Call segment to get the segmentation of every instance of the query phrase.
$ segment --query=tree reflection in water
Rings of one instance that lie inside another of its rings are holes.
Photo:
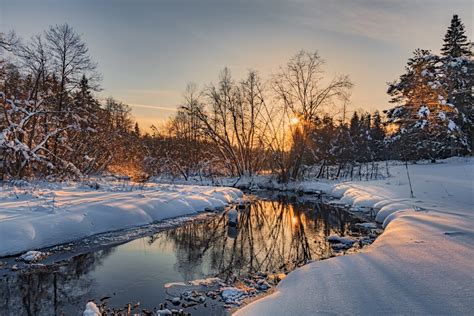
[[[225,213],[213,220],[201,222],[193,222],[182,227],[165,232],[166,238],[159,238],[157,242],[174,243],[177,260],[176,269],[182,274],[184,279],[188,280],[193,275],[202,274],[202,270],[211,271],[225,279],[235,275],[260,272],[275,273],[289,271],[312,260],[325,258],[331,256],[331,249],[325,238],[331,234],[346,235],[351,219],[347,213],[336,208],[324,204],[314,203],[300,203],[290,202],[288,197],[281,197],[276,201],[266,201],[258,200],[254,201],[239,212],[237,228],[230,227]],[[149,242],[155,242],[154,238]]]
[[[289,271],[311,260],[325,258],[331,256],[331,249],[325,238],[331,234],[346,235],[352,218],[344,211],[327,205],[310,202],[302,203],[284,196],[270,201],[256,200],[238,212],[238,227],[229,227],[227,213],[199,221],[193,221],[183,226],[167,230],[146,238],[129,242],[121,246],[106,248],[75,257],[53,271],[49,268],[45,270],[24,271],[0,277],[0,315],[71,315],[79,313],[90,298],[98,298],[115,292],[118,285],[121,289],[133,285],[134,293],[123,292],[116,303],[120,305],[133,297],[139,297],[142,304],[151,308],[156,307],[157,297],[166,295],[163,287],[165,282],[178,281],[181,274],[183,282],[197,277],[218,276],[229,281],[230,277],[259,272],[276,273]],[[119,282],[107,282],[97,293],[97,269],[100,265],[102,270],[112,269],[125,277]]]
[[[90,291],[92,287],[93,281],[88,274],[96,265],[100,264],[103,258],[107,257],[114,248],[110,248],[77,256],[66,265],[60,267],[52,273],[51,269],[28,271],[6,276],[0,278],[0,315],[69,315],[76,314],[77,310],[73,306],[80,306],[81,309],[90,297]]]

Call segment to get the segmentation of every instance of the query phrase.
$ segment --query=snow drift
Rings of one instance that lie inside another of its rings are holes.
[[[207,210],[220,210],[230,203],[235,202],[243,195],[238,189],[189,186],[165,185],[152,185],[142,190],[133,190],[121,191],[116,187],[111,187],[104,190],[94,190],[76,185],[62,187],[57,184],[51,184],[47,186],[43,184],[36,188],[19,189],[15,187],[4,187],[0,194],[0,257],[20,253],[28,250],[41,248],[72,241],[96,234],[138,226],[169,218],[192,214]]]
[[[405,166],[392,167],[393,178],[367,182],[352,182],[332,185],[329,189],[325,183],[320,188],[338,197],[342,203],[357,206],[374,207],[377,212],[377,220],[385,225],[385,231],[365,252],[312,263],[290,273],[277,287],[273,294],[256,301],[237,311],[236,315],[310,315],[321,314],[344,315],[410,314],[467,315],[474,311],[474,271],[472,267],[474,254],[474,159],[452,158],[436,164],[418,164],[409,166],[416,198],[410,198]],[[310,185],[314,188],[317,182]]]

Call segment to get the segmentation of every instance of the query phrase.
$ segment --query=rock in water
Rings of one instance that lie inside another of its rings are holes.
[[[35,262],[40,260],[47,256],[47,253],[45,253],[38,251],[29,251],[19,257],[18,260],[21,260],[28,263]]]
[[[96,304],[93,302],[89,302],[86,304],[86,308],[83,313],[83,316],[101,316],[100,311]]]
[[[343,237],[335,235],[332,235],[326,238],[329,243],[340,243],[348,245],[351,245],[355,243],[356,241],[357,240],[351,237]]]
[[[244,290],[233,287],[224,287],[220,289],[221,293],[221,296],[223,300],[226,304],[236,304],[240,305],[240,299],[241,299],[247,294]]]
[[[237,226],[238,220],[238,213],[236,209],[232,209],[228,211],[228,216],[229,226]]]

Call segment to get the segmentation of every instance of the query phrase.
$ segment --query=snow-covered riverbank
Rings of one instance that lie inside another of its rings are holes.
[[[29,250],[42,248],[76,240],[99,233],[148,224],[156,221],[195,213],[207,210],[223,209],[225,205],[236,201],[243,195],[238,189],[174,185],[168,185],[148,184],[145,188],[133,189],[127,184],[92,183],[92,188],[85,184],[52,184],[40,183],[35,185],[28,185],[23,187],[3,186],[0,192],[0,257],[19,253]]]
[[[451,315],[472,314],[474,307],[474,272],[472,268],[474,254],[474,158],[453,158],[434,164],[409,165],[415,198],[410,198],[406,169],[402,165],[391,168],[392,178],[367,182],[350,182],[338,184],[321,184],[321,190],[340,198],[342,203],[358,206],[375,207],[378,212],[377,220],[384,223],[385,231],[365,252],[312,263],[292,272],[278,286],[273,294],[252,303],[238,311],[236,315],[304,315],[325,314],[344,315],[410,314]],[[318,189],[318,182],[304,184]]]

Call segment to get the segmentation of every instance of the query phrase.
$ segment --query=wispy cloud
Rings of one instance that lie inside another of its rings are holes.
[[[127,105],[133,108],[141,108],[152,109],[168,111],[172,112],[176,112],[177,110],[177,108],[173,107],[169,107],[157,105],[144,104],[136,103],[123,102]],[[99,99],[99,102],[104,105],[107,101],[108,100],[104,98],[100,98],[102,99]]]
[[[120,93],[130,95],[144,95],[148,96],[165,97],[169,96],[174,97],[181,94],[181,92],[174,90],[151,89],[125,89],[127,90],[117,91],[113,91],[116,93]]]
[[[162,110],[174,112],[177,111],[177,108],[165,107],[166,106],[152,105],[143,104],[131,103],[127,103],[129,106],[134,107],[144,108]]]
[[[302,0],[287,3],[284,11],[277,7],[273,9],[271,13],[273,17],[284,21],[290,25],[299,25],[317,32],[326,32],[331,36],[338,34],[362,40],[372,40],[382,43],[400,42],[419,38],[418,35],[426,34],[426,28],[419,25],[430,25],[440,6],[439,0],[432,0],[433,7],[426,5],[431,1],[402,0],[396,1],[365,0],[335,1],[313,0]],[[446,10],[448,20],[451,12]]]

